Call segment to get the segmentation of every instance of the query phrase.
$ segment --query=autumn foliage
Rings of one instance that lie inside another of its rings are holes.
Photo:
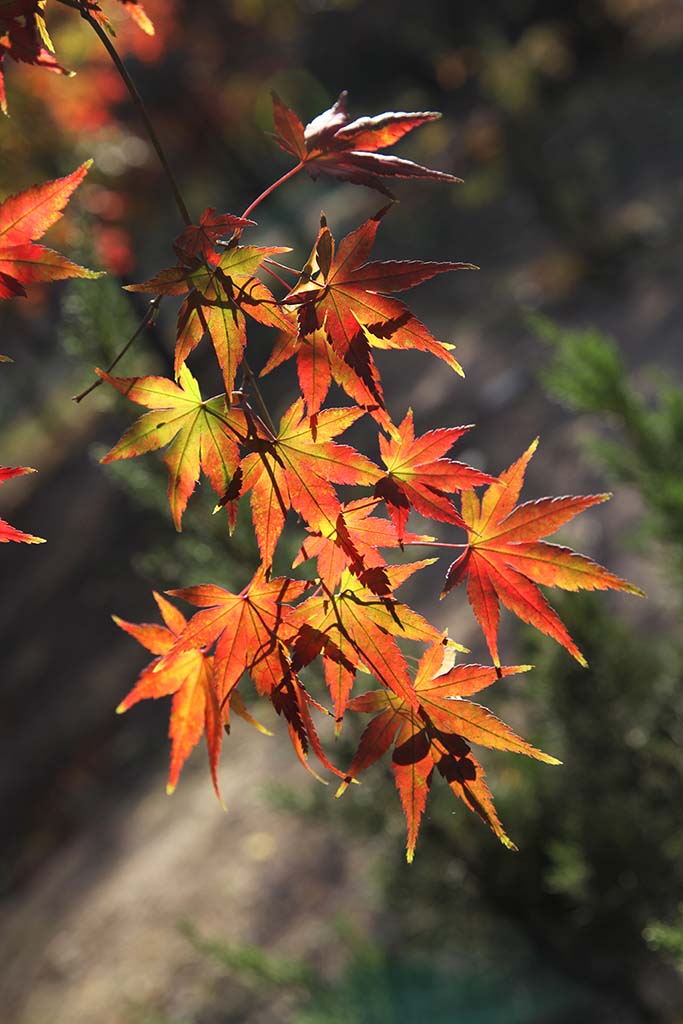
[[[168,470],[168,502],[176,530],[202,475],[208,479],[229,534],[239,517],[251,516],[260,558],[250,582],[238,593],[211,584],[155,594],[162,624],[117,623],[154,656],[118,709],[121,713],[142,699],[171,696],[169,792],[175,789],[184,761],[204,734],[214,786],[219,793],[218,760],[232,714],[267,732],[247,709],[251,687],[283,718],[298,759],[308,768],[338,777],[338,797],[381,757],[389,760],[408,825],[407,859],[411,860],[434,773],[511,848],[472,745],[511,751],[556,764],[470,697],[529,666],[502,666],[498,646],[500,604],[562,645],[583,665],[585,660],[539,587],[641,592],[588,558],[544,539],[608,494],[519,502],[525,471],[538,442],[495,477],[452,457],[469,426],[435,429],[416,435],[412,411],[396,420],[373,351],[414,349],[440,360],[453,376],[454,398],[463,372],[448,341],[437,339],[396,295],[441,274],[476,268],[464,261],[372,260],[376,233],[393,206],[389,183],[404,179],[431,180],[450,188],[459,178],[384,152],[408,133],[440,116],[435,112],[389,113],[350,120],[345,93],[306,127],[278,96],[272,96],[275,140],[295,162],[239,216],[208,209],[173,242],[174,262],[128,290],[151,294],[150,311],[169,299],[178,303],[173,377],[123,377],[98,369],[99,378],[145,410],[103,459],[104,463],[160,452]],[[274,190],[302,170],[375,190],[384,196],[384,207],[337,243],[324,215],[303,267],[279,263],[288,246],[257,246],[250,239],[257,226],[251,214]],[[20,297],[34,281],[99,276],[35,242],[58,218],[88,168],[85,164],[72,174],[8,198],[0,207],[0,298]],[[492,665],[455,663],[465,648],[396,596],[400,586],[445,554],[443,598],[461,585],[490,651]],[[5,105],[1,69],[4,56],[61,71],[44,24],[45,0],[0,0],[0,99]],[[249,364],[252,323],[271,327],[272,350],[261,374],[294,359],[298,393],[276,425]],[[322,745],[316,724],[332,716],[338,734],[349,716],[370,716],[350,765],[336,765]],[[211,346],[223,380],[222,394],[204,397],[188,363],[199,346]],[[291,574],[275,575],[273,568],[288,520],[299,532]],[[376,442],[360,452],[343,437],[360,419]],[[328,695],[315,697],[301,679],[303,670],[319,664]],[[99,4],[86,0],[67,4],[97,27],[106,23]],[[413,512],[436,523],[444,540],[409,530]],[[154,31],[139,2],[122,0],[144,31]],[[38,541],[0,521],[0,540]],[[427,559],[406,561],[406,549],[427,548]],[[29,470],[4,469],[0,481]]]

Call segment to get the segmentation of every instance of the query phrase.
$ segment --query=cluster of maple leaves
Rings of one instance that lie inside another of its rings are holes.
[[[145,410],[102,461],[110,462],[164,449],[171,516],[177,529],[202,473],[207,477],[231,531],[247,498],[261,558],[252,579],[238,594],[211,584],[169,592],[196,609],[189,619],[168,598],[154,594],[164,625],[115,621],[155,656],[117,710],[124,711],[141,699],[171,696],[169,793],[176,786],[183,763],[202,735],[206,736],[212,779],[218,793],[218,756],[233,713],[267,732],[249,712],[241,689],[248,678],[286,723],[296,754],[310,771],[309,752],[340,781],[338,794],[390,749],[392,769],[407,821],[410,861],[435,768],[456,795],[486,822],[505,845],[512,846],[496,814],[484,772],[470,745],[513,751],[556,764],[470,697],[510,674],[526,672],[529,666],[502,666],[497,648],[500,604],[561,644],[583,665],[583,657],[538,585],[577,589],[639,590],[582,555],[543,539],[608,494],[519,502],[525,471],[537,442],[497,478],[449,457],[452,448],[470,427],[435,429],[416,437],[411,410],[396,424],[388,408],[373,349],[416,349],[440,358],[449,370],[462,375],[451,345],[435,338],[395,295],[440,274],[472,267],[462,262],[376,261],[370,259],[377,231],[391,203],[337,243],[324,217],[310,255],[300,271],[275,260],[290,249],[242,243],[258,199],[239,217],[208,209],[174,241],[175,264],[128,290],[179,298],[174,378],[151,376],[125,378],[98,371],[102,379]],[[390,113],[350,121],[344,95],[307,126],[275,95],[274,122],[279,145],[298,162],[282,180],[303,169],[374,189],[391,198],[385,179],[460,180],[381,151],[415,128],[440,116],[434,112]],[[399,587],[436,558],[392,564],[386,554],[414,545],[431,546],[438,556],[441,541],[408,531],[411,512],[452,527],[461,552],[446,570],[442,597],[462,583],[487,644],[493,664],[454,664],[462,647],[395,596]],[[34,242],[58,217],[88,168],[84,165],[71,175],[7,199],[0,207],[0,298],[24,295],[24,284],[72,276],[98,276]],[[248,362],[250,322],[272,327],[272,350],[261,374],[295,358],[300,394],[274,425]],[[10,23],[0,49],[21,60],[20,29],[34,37],[33,61],[53,68],[43,33],[42,1],[0,2],[0,25]],[[333,716],[338,733],[348,711],[372,715],[349,767],[334,765],[320,742],[314,716]],[[273,575],[273,560],[288,517],[296,518],[306,533],[293,565],[315,564],[307,579]],[[211,344],[223,378],[224,393],[205,399],[187,363],[199,345]],[[376,460],[337,439],[364,415],[374,421],[379,446]],[[321,705],[301,680],[301,671],[318,660],[321,664],[332,710]],[[36,541],[33,537],[0,522],[0,540]],[[408,642],[424,647],[415,672],[409,668]],[[345,405],[328,404],[333,385],[344,395]],[[285,293],[275,296],[263,276],[277,280]],[[378,688],[354,691],[370,675]],[[294,283],[285,286],[278,271],[294,273]],[[28,470],[0,470],[0,481]],[[128,5],[144,23],[142,8],[128,0]]]

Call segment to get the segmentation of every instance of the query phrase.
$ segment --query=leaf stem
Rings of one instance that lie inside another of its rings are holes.
[[[297,276],[300,276],[301,271],[284,264],[273,259],[267,256],[264,261],[264,265],[267,264],[278,267],[280,269],[285,270]]]
[[[67,2],[66,5],[79,10],[81,16],[91,27],[97,35],[110,56],[132,99],[137,108],[151,143],[156,153],[170,185],[174,198],[182,219],[186,225],[191,225],[193,221],[190,215],[153,124],[141,96],[124,63],[103,27],[94,18],[81,1],[77,4]],[[59,0],[64,4],[65,0]]]
[[[433,547],[451,549],[459,549],[463,550],[471,546],[467,543],[463,544],[450,543],[437,541],[430,542],[418,541],[409,541],[405,540],[403,543],[404,546],[416,546]]]
[[[135,331],[118,354],[107,368],[106,372],[110,373],[127,352],[146,327],[153,321],[156,315],[162,296],[159,295],[150,301],[146,313]],[[79,403],[104,382],[98,377],[90,386],[78,394],[71,397],[74,402]]]
[[[264,260],[263,268],[266,272],[282,285],[288,292],[291,290],[287,282],[277,273],[270,268]]]
[[[273,437],[277,437],[277,431],[253,372],[246,358],[243,358],[242,363],[243,371],[246,382],[248,383],[255,397],[260,410],[265,422],[272,433]]]
[[[304,166],[302,161],[284,174],[261,193],[245,210],[242,214],[242,218],[247,218],[252,211],[264,200],[270,195],[279,187],[299,172]]]

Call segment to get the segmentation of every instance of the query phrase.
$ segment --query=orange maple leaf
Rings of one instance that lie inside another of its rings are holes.
[[[590,559],[567,548],[541,540],[586,509],[609,499],[609,494],[544,498],[517,505],[527,465],[538,445],[537,438],[521,457],[490,485],[480,501],[472,489],[462,494],[462,517],[468,533],[468,543],[464,551],[449,567],[441,597],[468,578],[467,595],[496,665],[500,664],[497,639],[500,601],[520,618],[560,643],[583,665],[588,664],[562,623],[536,584],[559,587],[568,591],[613,589],[643,596],[643,592]]]
[[[384,686],[410,705],[417,706],[417,701],[411,682],[405,658],[394,638],[430,642],[441,638],[440,632],[410,607],[399,602],[393,596],[393,592],[415,572],[433,563],[432,559],[403,565],[387,566],[384,571],[388,580],[389,594],[378,594],[348,571],[343,572],[337,593],[314,594],[293,610],[290,616],[290,624],[298,630],[293,642],[293,662],[296,668],[310,664],[318,655],[322,656],[326,682],[333,699],[338,732],[358,668],[362,666],[372,673]]]
[[[177,639],[169,655],[172,659],[179,653],[199,646],[208,648],[215,643],[215,675],[221,706],[230,698],[244,672],[248,672],[260,696],[267,696],[277,712],[285,718],[295,751],[304,767],[315,776],[307,761],[309,745],[324,766],[339,776],[344,775],[330,763],[321,746],[309,710],[310,704],[324,711],[308,694],[294,671],[285,643],[287,637],[292,631],[289,625],[292,612],[290,602],[301,596],[312,584],[287,578],[267,579],[261,569],[240,593],[236,594],[217,586],[203,585],[170,592],[202,609],[194,615]]]
[[[375,495],[384,499],[398,532],[399,540],[403,542],[405,528],[411,508],[428,518],[464,526],[462,518],[448,495],[484,483],[492,482],[494,478],[465,464],[444,457],[445,453],[472,427],[439,428],[415,438],[412,410],[409,409],[403,421],[390,441],[379,434],[380,452],[388,472],[375,485]]]
[[[407,290],[442,273],[465,269],[476,269],[470,264],[455,262],[392,261],[367,262],[373,247],[379,223],[389,207],[386,207],[342,240],[337,249],[324,217],[319,234],[300,281],[283,300],[285,304],[298,306],[299,336],[311,339],[314,346],[317,332],[323,330],[340,364],[358,380],[351,392],[346,380],[333,365],[330,370],[338,381],[353,397],[357,397],[359,384],[364,392],[364,404],[371,403],[383,410],[384,402],[379,375],[370,349],[415,349],[432,353],[461,375],[463,370],[452,354],[453,345],[437,341],[403,303],[383,293]],[[292,342],[290,354],[302,359],[307,349]],[[277,359],[281,363],[288,353],[279,351]]]
[[[333,528],[341,507],[333,483],[372,485],[379,475],[379,469],[364,456],[349,446],[336,443],[331,439],[350,427],[363,413],[363,409],[353,408],[325,409],[318,414],[314,431],[305,415],[303,399],[298,399],[283,415],[277,436],[256,442],[257,450],[247,455],[241,466],[243,477],[242,495],[251,490],[251,506],[256,534],[264,566],[269,567],[289,509],[293,508],[317,530],[322,523]]]
[[[102,276],[102,272],[91,271],[74,263],[62,255],[34,242],[61,218],[64,208],[72,194],[84,178],[93,161],[87,161],[71,174],[30,188],[0,203],[0,300],[26,295],[25,284],[69,278],[96,278]]]
[[[7,115],[7,105],[3,71],[4,58],[6,55],[17,61],[41,66],[56,73],[67,75],[72,74],[61,66],[54,55],[54,48],[47,29],[43,15],[46,0],[0,0],[0,109]]]
[[[290,251],[287,247],[266,247],[230,245],[218,253],[214,251],[217,240],[226,233],[252,225],[253,221],[228,214],[216,215],[214,209],[208,208],[201,216],[199,225],[190,225],[175,239],[174,248],[179,261],[178,265],[162,270],[144,282],[126,287],[128,291],[177,296],[187,295],[178,312],[175,357],[175,373],[178,378],[183,365],[205,335],[209,336],[222,372],[227,394],[233,390],[237,370],[242,361],[247,339],[245,312],[257,321],[290,332],[294,326],[294,319],[280,308],[268,288],[254,274],[268,256]]]
[[[414,683],[415,700],[410,703],[386,689],[372,691],[351,699],[348,709],[376,714],[361,737],[359,746],[337,796],[344,792],[350,782],[393,747],[392,768],[408,826],[407,859],[411,862],[435,767],[446,780],[453,792],[487,823],[505,846],[516,849],[500,823],[481,767],[471,751],[468,741],[488,747],[516,752],[553,764],[560,764],[556,759],[538,750],[516,734],[486,708],[465,699],[494,683],[498,677],[527,671],[530,666],[517,666],[500,669],[475,664],[458,666],[444,672],[442,668],[446,652],[442,641],[429,647],[420,661]]]
[[[167,792],[172,793],[176,787],[184,763],[204,732],[206,737],[211,773],[217,796],[221,799],[217,774],[223,731],[224,718],[227,714],[219,704],[215,685],[213,661],[199,645],[188,647],[179,653],[168,657],[187,624],[184,615],[172,604],[158,594],[153,593],[165,624],[133,624],[114,616],[114,622],[157,657],[142,672],[132,690],[118,706],[117,713],[123,713],[140,700],[173,695],[169,727],[171,753]]]
[[[364,498],[342,505],[334,524],[325,522],[318,529],[308,526],[309,533],[292,565],[296,566],[309,559],[316,558],[318,575],[329,590],[334,590],[340,582],[345,568],[358,577],[362,583],[375,593],[388,595],[390,591],[386,568],[386,560],[380,553],[380,548],[395,548],[401,545],[396,525],[391,521],[372,514],[381,502],[377,499]],[[434,537],[411,534],[405,534],[402,541],[426,544],[433,542]]]

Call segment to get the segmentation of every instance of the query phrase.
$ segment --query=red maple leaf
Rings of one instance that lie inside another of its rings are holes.
[[[245,671],[250,674],[260,695],[269,694],[282,680],[282,665],[283,635],[291,614],[290,604],[311,586],[309,582],[280,577],[268,580],[260,569],[248,585],[237,594],[213,585],[196,586],[169,592],[204,610],[195,614],[177,641],[175,652],[200,647],[209,647],[216,642],[215,667],[221,703],[229,695]]]
[[[0,203],[0,300],[26,295],[25,284],[76,277],[83,278],[96,278],[103,275],[75,264],[62,255],[34,242],[59,220],[71,195],[84,178],[93,161],[88,161],[71,174],[65,177],[34,186]]]
[[[244,672],[248,672],[261,696],[267,696],[277,712],[285,718],[295,750],[304,767],[311,771],[307,758],[309,745],[324,766],[339,776],[343,774],[330,763],[322,749],[310,714],[309,705],[320,707],[308,694],[294,672],[284,641],[289,631],[290,602],[301,596],[310,586],[309,582],[282,578],[267,580],[260,569],[251,581],[238,595],[219,587],[208,585],[187,588],[170,592],[203,610],[195,614],[177,640],[170,654],[171,660],[179,653],[198,646],[209,647],[216,643],[214,662],[220,705],[228,701]]]
[[[420,661],[414,683],[414,701],[410,703],[386,689],[375,690],[350,699],[348,709],[376,715],[363,734],[345,780],[339,788],[337,797],[343,793],[349,782],[374,763],[393,746],[392,767],[408,826],[407,859],[411,862],[435,767],[446,780],[453,792],[488,824],[505,846],[515,849],[499,821],[483,770],[471,752],[468,741],[488,747],[522,753],[554,765],[560,762],[535,748],[516,734],[486,708],[465,699],[495,682],[499,676],[528,671],[529,665],[499,669],[478,665],[461,665],[444,672],[442,667],[446,653],[442,641],[429,647]]]
[[[235,230],[255,225],[254,221],[230,214],[216,215],[214,208],[206,208],[202,214],[198,225],[189,225],[176,237],[173,247],[183,267],[192,267],[195,260],[206,260],[216,263],[215,245],[217,241]]]
[[[569,591],[614,589],[643,596],[642,591],[586,557],[567,548],[540,540],[591,506],[609,500],[610,494],[545,498],[517,505],[527,465],[538,445],[537,438],[522,456],[505,471],[487,490],[480,501],[474,491],[468,490],[462,494],[462,517],[468,533],[468,546],[448,569],[442,597],[468,578],[467,596],[482,629],[495,664],[500,665],[497,639],[500,601],[520,618],[559,642],[583,665],[587,664],[559,617],[536,585],[556,586]]]
[[[373,364],[362,371],[362,377],[350,365],[340,358],[330,344],[326,330],[316,329],[305,335],[291,331],[281,333],[275,343],[268,360],[261,372],[262,377],[292,357],[296,357],[298,379],[312,425],[327,396],[333,380],[361,408],[368,412],[388,431],[392,429],[391,419],[383,407],[383,392]]]
[[[298,285],[284,298],[283,303],[298,306],[299,336],[312,339],[311,345],[320,344],[316,334],[322,330],[327,337],[341,366],[346,367],[345,376],[331,364],[330,373],[355,398],[360,397],[383,410],[384,401],[378,372],[370,348],[393,349],[414,349],[431,352],[462,375],[462,369],[451,353],[454,346],[437,341],[403,303],[382,293],[406,290],[445,272],[475,268],[470,264],[450,262],[398,261],[368,261],[380,221],[389,207],[385,208],[343,239],[337,249],[325,220]],[[314,412],[324,397],[325,387],[319,384],[317,390],[308,385],[304,391]],[[292,343],[290,354],[302,359],[306,350],[300,344]],[[351,389],[346,385],[349,375],[354,375],[358,382]],[[277,360],[281,363],[288,354],[280,353]],[[324,373],[324,359],[319,359],[314,366],[322,365]],[[300,365],[300,376],[306,372]]]
[[[375,484],[375,495],[384,499],[398,532],[399,541],[403,542],[405,528],[411,508],[428,518],[464,526],[464,522],[448,495],[484,483],[492,482],[494,478],[465,464],[442,457],[470,427],[442,428],[429,431],[415,439],[412,409],[409,410],[393,438],[388,440],[379,434],[380,453],[388,472]]]
[[[387,566],[385,570],[389,585],[389,595],[378,594],[349,572],[344,572],[337,593],[314,594],[290,613],[290,624],[298,630],[293,642],[293,663],[297,669],[311,663],[318,655],[322,655],[326,681],[333,699],[338,730],[360,665],[374,675],[385,687],[410,704],[417,705],[405,658],[393,637],[430,643],[441,638],[441,634],[418,613],[393,597],[393,592],[415,572],[433,563],[432,559],[403,565]]]
[[[380,552],[379,548],[395,548],[401,546],[397,529],[393,522],[372,514],[377,508],[379,500],[363,498],[341,506],[335,524],[325,523],[318,530],[308,526],[310,536],[306,538],[293,564],[295,567],[308,559],[316,558],[318,575],[329,590],[334,590],[340,583],[343,573],[347,568],[375,593],[389,594],[389,582],[385,572],[386,560]],[[404,542],[431,543],[435,538],[407,533],[403,538]]]
[[[333,484],[373,484],[379,473],[378,468],[365,457],[349,446],[337,444],[332,439],[350,427],[363,413],[363,409],[353,408],[326,409],[319,413],[314,432],[304,412],[303,400],[299,399],[283,415],[277,437],[255,441],[256,449],[244,458],[241,465],[243,477],[242,494],[251,491],[252,515],[264,567],[269,567],[289,509],[293,508],[310,524],[317,529],[324,523],[333,528],[341,507]]]
[[[44,539],[21,531],[12,526],[4,520],[0,518],[0,543],[5,543],[10,541],[27,543],[32,544],[45,543]],[[35,472],[34,469],[26,467],[0,467],[0,484],[17,476]]]
[[[347,92],[342,92],[333,106],[318,116],[305,127],[297,116],[276,94],[272,94],[276,139],[281,148],[296,157],[314,179],[322,172],[344,181],[364,185],[391,196],[382,178],[418,178],[460,183],[459,178],[444,172],[424,167],[409,160],[377,152],[397,142],[405,135],[420,126],[441,118],[439,112],[388,112],[372,117],[362,117],[351,121],[347,111]]]

